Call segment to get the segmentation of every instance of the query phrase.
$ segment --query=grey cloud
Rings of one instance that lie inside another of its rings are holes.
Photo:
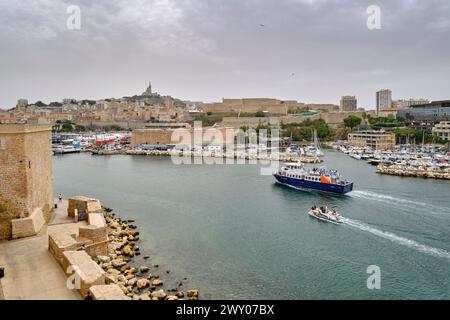
[[[397,1],[269,0],[176,0],[92,1],[85,0],[61,1],[46,0],[32,1],[0,1],[0,41],[1,45],[0,66],[0,106],[12,108],[18,98],[25,97],[32,101],[38,100],[51,101],[67,97],[88,98],[117,97],[141,92],[149,79],[154,83],[155,89],[163,93],[186,99],[211,101],[226,97],[274,97],[313,102],[338,102],[341,95],[352,94],[358,97],[360,106],[373,108],[375,90],[389,86],[397,98],[422,97],[433,99],[447,99],[446,72],[450,67],[450,6],[447,0],[416,1],[412,0]],[[66,7],[71,4],[80,5],[82,12],[82,28],[78,32],[66,29]],[[377,3],[382,9],[382,30],[371,31],[366,28],[366,7]]]

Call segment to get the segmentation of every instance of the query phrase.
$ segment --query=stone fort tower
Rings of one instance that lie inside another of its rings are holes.
[[[49,221],[53,207],[53,201],[51,143],[51,126],[43,125],[0,124],[0,239],[16,238],[36,234],[41,228],[44,223]]]

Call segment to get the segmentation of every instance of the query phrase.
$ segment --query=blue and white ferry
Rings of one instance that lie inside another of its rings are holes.
[[[324,167],[308,169],[305,169],[301,163],[287,163],[281,167],[279,171],[273,174],[277,183],[297,189],[310,189],[328,192],[343,194],[353,191],[353,182],[341,178],[337,170],[330,170]]]

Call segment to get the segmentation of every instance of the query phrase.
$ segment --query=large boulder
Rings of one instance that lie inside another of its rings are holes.
[[[194,299],[198,299],[199,294],[199,290],[197,289],[190,289],[189,291],[188,289],[187,295],[189,298]]]
[[[155,279],[154,281],[153,279],[152,286],[155,287],[159,286],[163,284],[163,281],[159,279]]]
[[[126,270],[130,269],[130,267],[131,266],[125,265],[121,267],[120,270],[123,274]]]
[[[165,290],[161,289],[160,290],[152,292],[151,295],[152,299],[157,298],[155,299],[162,300],[168,295],[163,291]]]
[[[109,274],[111,274],[117,276],[121,274],[119,270],[111,268],[112,269],[108,269],[107,272]]]
[[[106,274],[105,277],[105,283],[108,284],[113,284],[117,283],[117,281],[116,276],[115,276],[111,274]]]
[[[97,255],[98,260],[102,263],[107,263],[111,261],[111,258],[108,256],[99,255],[98,257]]]
[[[122,260],[116,259],[114,261],[113,259],[111,263],[114,268],[119,269],[125,265],[126,265],[126,262]]]
[[[139,296],[139,300],[151,300],[149,295],[148,293],[144,293],[140,295]]]
[[[140,272],[143,273],[145,273],[149,271],[151,269],[147,266],[141,266],[140,268]]]
[[[108,263],[102,263],[101,267],[106,271],[107,270],[111,269],[113,267],[111,263],[110,262]]]
[[[126,245],[122,250],[123,254],[128,256],[133,257],[134,255],[134,251],[130,245]]]
[[[137,278],[133,278],[129,280],[128,279],[127,285],[130,286],[134,287],[137,283]]]
[[[117,277],[117,281],[123,284],[126,284],[127,283],[127,279],[124,277],[126,276],[120,275]]]
[[[149,280],[147,279],[139,279],[136,284],[139,289],[142,289],[148,286],[149,286]]]

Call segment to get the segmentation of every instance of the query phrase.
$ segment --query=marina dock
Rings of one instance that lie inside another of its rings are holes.
[[[450,180],[450,169],[436,170],[430,170],[426,168],[416,168],[399,165],[385,166],[387,165],[380,164],[377,168],[377,173],[382,174],[399,176],[410,177],[416,177],[434,179],[441,179]]]

